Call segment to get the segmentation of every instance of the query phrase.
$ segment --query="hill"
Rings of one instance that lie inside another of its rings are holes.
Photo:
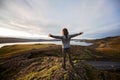
[[[7,43],[20,42],[24,42],[33,41],[29,39],[24,39],[16,38],[4,37],[0,37],[0,43]]]
[[[93,80],[97,78],[98,76],[98,74],[96,74],[97,70],[90,66],[86,64],[86,63],[79,60],[75,60],[76,56],[74,56],[74,60],[73,58],[75,64],[75,68],[70,67],[69,63],[67,61],[67,69],[66,71],[62,69],[61,64],[62,57],[61,52],[61,47],[56,45],[48,45],[34,44],[36,45],[15,45],[16,49],[20,52],[19,53],[11,49],[12,51],[13,52],[9,51],[2,52],[5,54],[1,54],[0,65],[0,71],[1,69],[0,78],[2,80],[13,80],[11,79],[20,80],[63,80],[70,79],[68,80],[83,79],[93,79]],[[22,51],[16,48],[18,48],[22,47],[24,46],[24,50],[25,51]],[[73,48],[77,47],[79,46],[73,46]],[[32,46],[32,49],[29,48]],[[97,76],[92,76],[92,75],[96,75]],[[26,47],[28,50],[25,49]],[[5,47],[8,48],[10,47]],[[76,52],[75,54],[77,54]],[[37,49],[38,48],[40,49]]]
[[[72,59],[74,63],[74,68],[70,66],[70,65],[67,59],[67,70],[63,70],[61,66],[62,58],[61,50],[61,46],[60,45],[46,44],[26,44],[7,46],[0,48],[0,80],[120,80],[120,75],[119,71],[114,70],[110,71],[105,70],[105,71],[98,70],[85,62],[88,61],[101,61],[99,60],[106,61],[120,61],[120,52],[119,45],[120,47],[119,41],[120,37],[112,37],[114,38],[109,38],[97,40],[93,41],[94,45],[88,46],[71,46],[71,51]],[[110,48],[108,47],[112,48],[107,50],[106,52],[106,48]],[[112,49],[114,49],[114,51],[108,51]]]
[[[58,39],[30,39],[18,38],[6,37],[0,37],[0,43],[8,43],[21,42],[34,42],[47,41],[58,41]]]
[[[95,40],[94,44],[95,46],[94,47],[96,50],[101,52],[112,57],[119,58],[120,58],[120,36],[116,37],[110,37],[97,40]]]

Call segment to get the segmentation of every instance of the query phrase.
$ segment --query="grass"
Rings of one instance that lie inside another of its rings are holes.
[[[85,67],[86,65],[86,75],[92,80],[100,80],[98,77],[98,76],[100,72],[96,69],[90,65],[86,64]]]
[[[104,70],[99,72],[101,73],[98,75],[102,75],[100,76],[105,80],[120,80],[120,72],[118,71],[119,72],[115,71],[108,71]]]
[[[109,55],[119,56],[120,58],[120,50],[111,48],[96,48],[96,50],[100,51]]]
[[[24,77],[22,78],[17,79],[19,80],[34,80],[35,77],[33,76],[36,76],[37,72],[32,72],[30,73]]]
[[[42,61],[44,62],[40,63],[42,64],[37,66],[35,65],[41,62],[37,62],[35,63],[34,61],[33,65],[34,65],[31,69],[30,67],[29,73],[24,73],[22,74],[26,74],[20,77],[18,75],[19,79],[18,77],[17,80],[29,80],[33,79],[40,80],[38,79],[42,80],[46,79],[45,80],[47,79],[48,80],[52,80],[52,75],[55,75],[56,70],[60,69],[62,67],[58,65],[60,64],[58,64],[59,62],[60,61],[56,62],[54,61],[56,60],[50,62],[52,63],[49,63],[48,60],[52,60],[51,59],[47,57],[42,58],[43,60]],[[52,59],[58,59],[54,57],[54,58]]]
[[[110,57],[115,58],[120,58],[120,43],[117,43],[109,42],[108,41],[107,46],[101,47],[97,47],[96,50],[101,52]],[[104,43],[104,45],[105,45],[105,44]]]
[[[75,80],[86,79],[95,80],[99,80],[98,75],[99,72],[94,68],[89,65],[82,64],[84,65],[81,65],[85,67],[81,69],[80,68],[76,66],[75,70],[71,69],[72,68],[67,68],[67,71],[62,70],[60,65],[58,64],[61,62],[57,62],[57,64],[50,65],[50,62],[49,64],[48,62],[49,66],[48,68],[47,65],[45,69],[41,69],[37,71],[33,71],[28,73],[29,74],[22,73],[26,75],[23,76],[16,79],[19,80],[67,80],[71,79]],[[80,72],[84,70],[85,68],[85,71],[81,73],[76,73],[76,71]],[[82,79],[81,77],[82,75]]]
[[[42,44],[23,44],[25,45],[22,44],[20,45],[7,46],[0,48],[0,58],[3,58],[12,56],[17,54],[18,56],[18,53],[23,53],[21,52],[28,51],[34,49],[42,49],[52,46],[49,44],[44,45]]]
[[[67,71],[62,70],[61,66],[62,58],[61,50],[61,46],[60,46],[49,44],[41,45],[43,44],[33,44],[19,45],[7,46],[0,48],[0,69],[5,69],[0,72],[0,79],[3,80],[8,80],[12,78],[16,80],[66,80],[70,78],[74,80],[82,80],[81,78],[82,76],[83,80],[100,80],[99,78],[100,74],[104,74],[106,78],[107,77],[109,76],[111,79],[112,80],[116,80],[120,77],[120,73],[107,71],[99,71],[94,68],[90,65],[86,64],[87,63],[82,64],[82,61],[89,60],[97,60],[106,58],[105,60],[109,60],[106,57],[109,57],[110,60],[115,59],[116,59],[117,62],[119,58],[120,60],[120,50],[119,52],[120,47],[119,42],[109,42],[109,40],[106,44],[102,43],[101,47],[99,43],[97,47],[93,48],[90,46],[91,47],[77,46],[72,46],[71,49],[71,53],[73,61],[74,61],[75,67],[74,69],[70,68],[68,61],[67,64]],[[38,53],[34,52],[31,53],[31,50],[35,50],[35,51],[39,50]],[[31,55],[29,56],[24,56],[24,52],[26,52],[28,51],[27,55]],[[16,55],[18,55],[18,57],[12,57]],[[17,54],[21,54],[21,56],[19,55]],[[3,58],[4,62],[2,60]],[[103,79],[103,76],[102,77]]]
[[[10,47],[12,46],[3,47],[1,50],[6,49],[4,48],[8,49],[8,50],[4,52],[4,56],[2,53],[1,55],[5,57],[7,56],[5,55],[9,55],[9,57],[12,57],[14,55],[17,55],[17,50],[19,53],[22,48],[23,50],[23,51],[27,51],[33,49],[42,49],[40,50],[46,49],[45,51],[46,52],[39,53],[39,55],[35,55],[37,54],[33,53],[31,58],[26,58],[22,60],[24,61],[20,60],[20,61],[16,63],[23,63],[18,67],[18,66],[14,65],[13,65],[5,70],[6,71],[2,71],[1,74],[2,78],[1,76],[0,79],[7,79],[14,76],[15,75],[17,76],[16,80],[34,80],[34,79],[38,80],[42,80],[46,79],[51,80],[57,79],[56,80],[60,79],[63,80],[71,78],[76,79],[80,79],[80,75],[82,75],[82,73],[76,73],[73,69],[72,72],[68,65],[67,68],[68,66],[68,71],[63,71],[61,67],[61,57],[58,57],[61,55],[61,51],[59,50],[62,48],[55,48],[58,46],[54,45],[36,45],[38,46],[34,45],[13,45],[15,46]],[[74,46],[72,48],[72,54],[74,59],[75,64],[77,64],[79,60],[80,55],[81,56],[79,53],[79,47],[77,48]],[[85,59],[86,55],[85,57],[86,52],[85,51],[84,57],[81,58]],[[75,47],[75,49],[77,49],[77,52],[75,52],[73,48]],[[76,71],[78,71],[81,69],[77,68],[76,67]],[[1,64],[1,65],[5,65],[8,63],[3,63],[5,64]],[[40,61],[38,58],[37,60],[38,56],[40,57]],[[17,60],[16,59],[14,60],[13,58],[13,62]],[[88,74],[92,74],[90,73],[89,73],[85,75],[88,76]],[[14,67],[17,67],[16,69],[15,71]],[[46,48],[50,48],[50,50],[49,50]],[[78,74],[77,76],[74,74]],[[23,46],[25,47],[23,48],[22,46]],[[15,49],[12,48],[15,47]],[[14,54],[12,52],[13,50]],[[77,59],[76,57],[77,57],[79,58]],[[88,71],[90,70],[88,69],[87,69]],[[48,55],[51,54],[53,55]],[[13,64],[15,63],[10,63]],[[93,79],[92,76],[91,78]],[[10,55],[11,53],[12,55]],[[74,55],[78,55],[76,56]],[[88,56],[90,56],[89,54]],[[52,47],[54,48],[51,48]],[[84,50],[83,51],[84,53]],[[23,68],[20,68],[21,67]],[[71,72],[68,72],[69,71]],[[20,73],[22,74],[19,74]]]

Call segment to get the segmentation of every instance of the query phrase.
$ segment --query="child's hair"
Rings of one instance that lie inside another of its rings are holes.
[[[62,35],[66,36],[67,39],[69,33],[67,29],[68,28],[63,28],[62,31]]]

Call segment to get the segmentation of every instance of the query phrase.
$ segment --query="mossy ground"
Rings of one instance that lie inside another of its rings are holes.
[[[118,61],[120,60],[119,53],[119,44],[117,43],[110,43],[109,41],[109,45],[108,43],[106,47],[104,42],[104,45],[100,46],[100,42],[96,47],[92,46],[87,47],[83,46],[71,46],[71,53],[73,61],[75,66],[74,68],[70,67],[69,62],[67,62],[67,71],[63,70],[61,65],[62,61],[61,46],[59,45],[47,44],[43,45],[41,44],[23,45],[19,45],[7,46],[0,48],[0,80],[13,80],[11,79],[20,80],[103,80],[104,76],[100,74],[104,72],[105,76],[114,76],[107,80],[119,80],[120,74],[120,73],[117,72],[103,71],[102,72],[97,70],[90,65],[87,64],[83,61],[90,60],[101,60],[114,61]],[[108,51],[107,52],[105,48],[107,48],[109,47],[115,50],[116,51],[111,51],[108,49],[107,49]]]
[[[15,45],[9,46],[5,46],[1,48],[0,49],[0,58],[8,57],[13,56],[17,54],[18,56],[18,53],[23,53],[21,52],[28,51],[34,49],[43,49],[48,47],[49,46],[51,45],[49,44],[45,45],[41,44],[22,44],[20,45]]]
[[[98,45],[94,48],[98,51],[99,51],[104,54],[109,58],[115,58],[119,59],[120,57],[120,37],[114,37],[116,38],[112,38],[110,39],[97,41],[95,44]]]
[[[61,58],[51,57],[52,58],[44,57],[45,61],[43,62],[38,62],[34,63],[20,71],[16,76],[15,79],[18,80],[83,80],[81,79],[86,80],[100,80],[98,75],[99,71],[98,71],[94,68],[92,66],[88,65],[83,62],[75,63],[75,67],[73,68],[70,66],[68,62],[67,63],[67,70],[62,69],[61,62]],[[51,62],[48,62],[49,61]]]
[[[5,80],[17,79],[15,80],[76,80],[76,79],[78,80],[82,78],[91,78],[89,77],[88,76],[89,73],[86,72],[90,69],[85,68],[85,64],[81,65],[80,61],[85,57],[81,57],[79,58],[78,56],[82,55],[82,54],[80,54],[79,54],[81,50],[79,50],[81,47],[78,48],[78,46],[74,46],[71,48],[71,52],[75,50],[74,49],[75,47],[77,51],[73,54],[72,53],[73,58],[72,56],[75,66],[75,68],[70,67],[69,62],[67,62],[67,69],[66,71],[62,69],[62,61],[61,46],[57,45],[44,45],[38,44],[36,49],[33,44],[33,49],[32,47],[31,49],[32,45],[17,45],[13,47],[15,48],[16,46],[17,50],[16,48],[15,52],[18,51],[20,51],[21,52],[17,53],[10,55],[9,52],[11,53],[12,52],[11,49],[12,51],[13,46],[9,46],[1,48],[1,50],[7,48],[5,49],[10,49],[2,53],[1,56],[4,56],[4,58],[1,58],[0,61],[0,71],[1,69],[0,75],[0,79],[2,80],[6,79]],[[19,50],[23,47],[24,47],[22,52]],[[83,54],[84,55],[87,53],[85,53]],[[76,58],[75,56],[77,55],[77,57]],[[84,52],[83,50],[82,52]],[[13,51],[14,52],[14,49]]]

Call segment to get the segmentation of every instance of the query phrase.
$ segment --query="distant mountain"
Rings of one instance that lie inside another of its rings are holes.
[[[32,40],[26,39],[15,38],[5,37],[0,37],[0,43],[6,43],[19,42],[25,42],[30,41]]]
[[[120,36],[116,36],[114,37],[110,37],[99,39],[93,40],[94,43],[99,45],[102,44],[120,44]]]
[[[56,39],[29,39],[17,38],[5,37],[0,37],[0,43],[8,43],[21,42],[33,42],[46,41],[59,41]]]
[[[60,41],[57,39],[28,39],[18,38],[4,37],[0,37],[0,43],[8,43],[21,42],[33,42],[46,41]],[[99,41],[100,42],[104,42],[110,40],[119,40],[120,38],[120,36],[117,36],[113,37],[109,37],[98,39],[89,40],[87,39],[71,39],[75,41],[87,42],[90,43],[88,42],[92,43],[90,42],[94,43],[97,43]]]
[[[104,41],[102,42],[114,40],[116,41],[120,40],[120,36],[114,36],[112,37],[107,37],[99,39],[91,39],[93,40],[86,39],[82,39],[79,41],[84,42],[89,42],[87,43],[91,42],[89,43],[93,42],[91,43],[100,42]]]

